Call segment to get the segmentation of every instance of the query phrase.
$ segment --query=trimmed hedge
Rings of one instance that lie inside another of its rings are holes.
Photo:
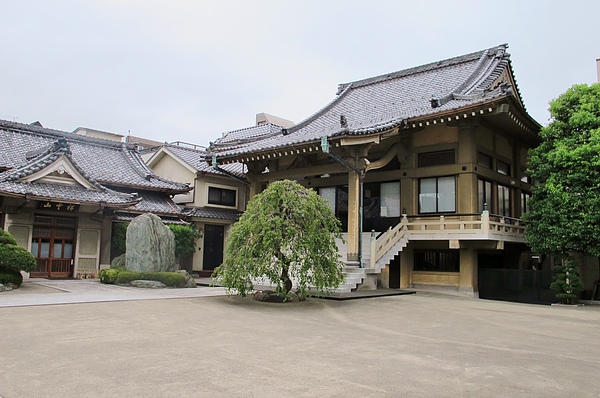
[[[38,266],[34,256],[24,248],[13,244],[0,244],[0,269],[7,269],[17,271],[31,272]]]
[[[8,232],[0,229],[0,244],[4,244],[17,245],[17,243],[14,237]]]
[[[185,287],[186,278],[182,274],[175,272],[137,272],[120,269],[105,269],[100,271],[100,282],[108,284],[128,284],[135,280],[149,280],[162,282],[167,286],[181,288]]]
[[[20,286],[22,283],[23,279],[22,274],[18,271],[13,270],[9,269],[0,269],[0,283],[3,284],[11,283],[15,285],[16,286]]]

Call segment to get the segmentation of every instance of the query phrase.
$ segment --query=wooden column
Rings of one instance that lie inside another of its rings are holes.
[[[359,261],[359,250],[360,234],[363,232],[359,230],[361,225],[360,220],[360,175],[354,171],[349,171],[348,176],[348,231],[347,254],[347,260],[352,262]]]

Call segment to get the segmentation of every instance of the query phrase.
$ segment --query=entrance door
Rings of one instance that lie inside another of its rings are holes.
[[[35,225],[34,223],[31,251],[35,257],[37,262],[37,268],[29,275],[32,277],[55,278],[69,278],[73,276],[73,267],[75,236],[75,218],[62,217],[40,216],[35,215]]]
[[[204,242],[203,265],[203,271],[212,271],[222,263],[223,259],[224,237],[224,225],[216,225],[206,224],[204,231]]]

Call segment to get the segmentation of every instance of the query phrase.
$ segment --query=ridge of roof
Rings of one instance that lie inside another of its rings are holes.
[[[0,174],[0,181],[15,181],[33,174],[45,168],[57,160],[62,156],[65,156],[76,170],[82,176],[91,184],[99,190],[103,190],[107,189],[83,170],[73,158],[68,142],[65,138],[60,138],[52,144],[41,151],[34,151],[29,158],[29,162],[20,166]]]
[[[437,69],[472,61],[476,59],[480,59],[485,52],[492,52],[496,53],[499,50],[505,50],[509,47],[507,43],[470,53],[413,67],[364,79],[342,84],[339,85],[338,93],[347,86],[351,85],[355,88],[388,80],[390,80],[415,74],[426,72]]]
[[[76,141],[91,144],[115,148],[119,148],[121,144],[125,144],[133,150],[135,149],[135,143],[126,143],[97,137],[87,136],[61,130],[53,129],[36,125],[19,123],[0,119],[0,128],[16,131],[23,133],[24,132],[38,135],[49,136],[54,136],[58,138],[63,137],[67,138],[72,141]]]

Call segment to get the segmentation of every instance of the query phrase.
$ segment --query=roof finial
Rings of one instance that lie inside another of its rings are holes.
[[[345,115],[341,114],[340,117],[340,124],[342,128],[346,128],[348,127],[348,123],[347,119]]]

